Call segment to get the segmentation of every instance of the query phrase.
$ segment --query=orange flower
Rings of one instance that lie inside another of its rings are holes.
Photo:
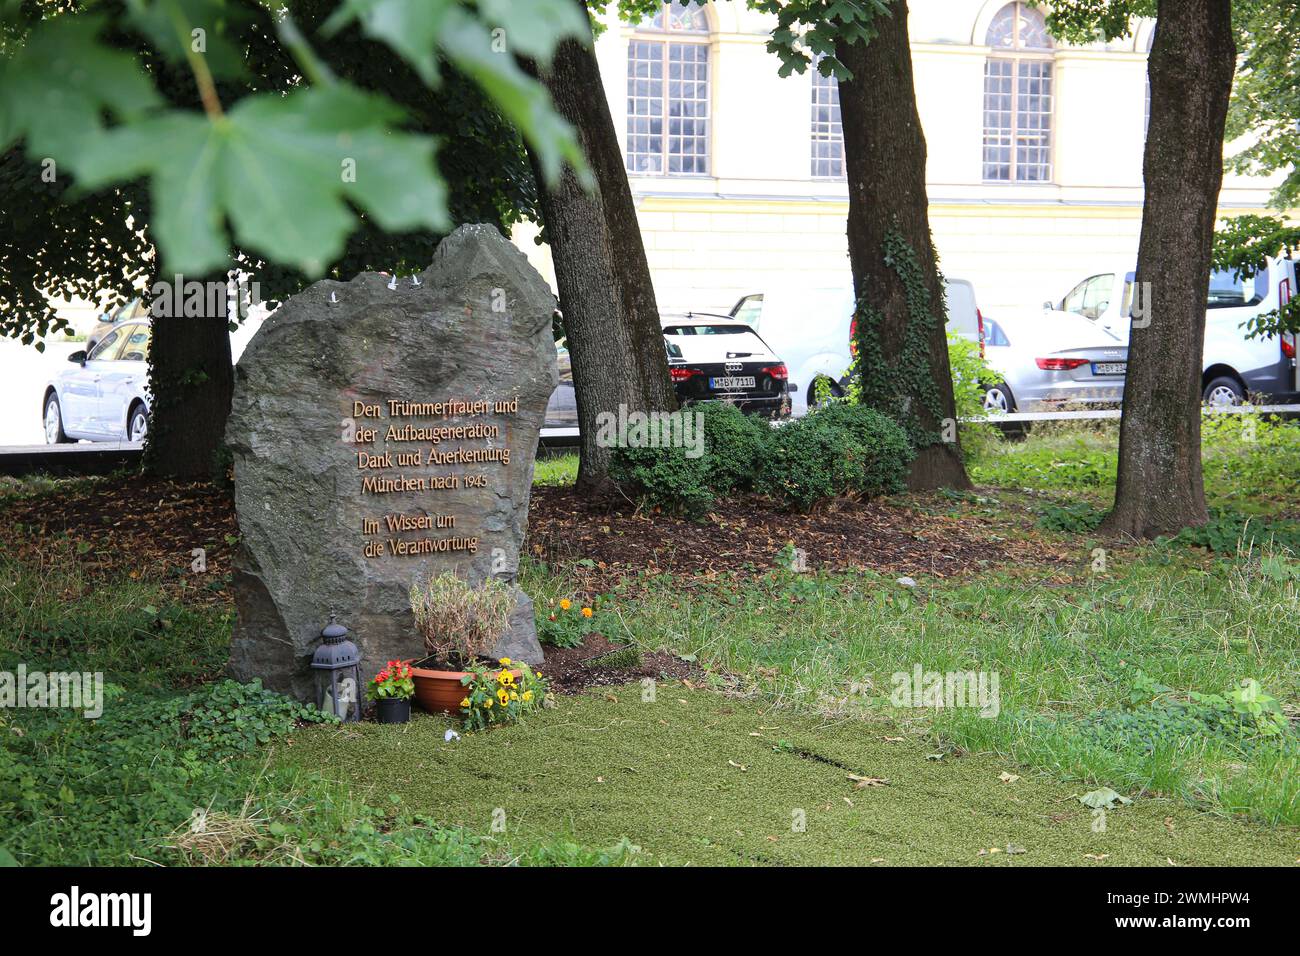
[[[587,618],[591,618],[593,614],[592,608],[588,607],[584,607],[581,612],[583,616]]]
[[[571,605],[571,601],[566,598],[560,601],[560,606],[562,610],[566,610],[570,609]]]

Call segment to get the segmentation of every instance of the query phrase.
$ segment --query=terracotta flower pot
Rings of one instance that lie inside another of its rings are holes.
[[[465,698],[467,689],[461,682],[468,672],[460,671],[451,671],[412,666],[412,674],[415,686],[415,701],[421,708],[430,713],[443,713],[457,717],[461,712],[460,701]],[[514,668],[510,670],[517,680],[521,678],[523,672]],[[500,672],[498,667],[494,672]]]

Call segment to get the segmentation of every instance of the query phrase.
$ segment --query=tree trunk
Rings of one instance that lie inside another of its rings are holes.
[[[173,307],[160,310],[171,314],[153,315],[149,356],[150,420],[144,455],[144,470],[152,476],[185,479],[221,477],[225,467],[221,450],[234,387],[227,313],[223,296],[219,311],[206,295],[201,315],[178,314]],[[208,277],[218,283],[225,283],[225,276]]]
[[[1229,0],[1159,0],[1156,36],[1148,62],[1152,105],[1144,161],[1145,198],[1136,278],[1142,306],[1131,330],[1120,436],[1119,468],[1114,507],[1102,527],[1105,531],[1147,538],[1207,521],[1200,453],[1202,363],[1212,240],[1222,176],[1223,137],[1236,57]]]
[[[618,413],[621,404],[629,411],[673,410],[678,406],[669,377],[657,305],[632,196],[595,56],[590,47],[568,39],[557,50],[549,70],[541,75],[559,114],[575,127],[595,178],[595,188],[586,191],[567,167],[561,180],[549,189],[538,175],[542,212],[553,259],[572,369],[581,439],[581,454],[577,485],[580,494],[603,495],[613,490],[609,475],[611,449],[597,444],[598,415]]]
[[[838,41],[836,54],[854,76],[839,86],[849,200],[847,227],[849,256],[858,303],[856,312],[857,374],[862,387],[861,400],[901,422],[918,451],[908,479],[909,488],[971,487],[961,458],[946,338],[946,297],[932,244],[925,182],[926,146],[916,106],[905,0],[897,0],[888,15],[877,15],[878,34],[869,43]]]

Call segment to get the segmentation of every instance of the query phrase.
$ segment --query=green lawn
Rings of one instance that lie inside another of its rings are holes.
[[[576,843],[599,846],[630,839],[646,862],[672,864],[1164,865],[1276,865],[1293,863],[1298,853],[1294,832],[1271,831],[1197,812],[1177,800],[1150,798],[1105,813],[1105,832],[1094,832],[1094,813],[1077,799],[1084,790],[1032,774],[996,756],[934,756],[934,749],[916,734],[901,735],[886,723],[802,717],[759,700],[732,699],[716,693],[665,683],[646,704],[639,685],[563,699],[558,708],[533,717],[527,724],[444,741],[445,720],[422,716],[406,727],[364,726],[356,730],[317,729],[298,734],[292,747],[278,749],[277,764],[316,770],[375,800],[394,793],[406,808],[467,829],[490,831],[494,818],[505,827],[496,839],[507,846],[565,834]],[[888,781],[859,789],[849,774]]]
[[[608,636],[694,660],[702,670],[694,688],[664,681],[648,704],[639,685],[563,699],[522,726],[443,740],[444,719],[420,716],[408,727],[300,725],[301,712],[276,695],[219,681],[234,612],[221,594],[96,564],[75,537],[0,553],[0,666],[104,670],[114,698],[99,722],[48,711],[0,710],[0,858],[26,863],[668,863],[859,862],[993,865],[1292,864],[1300,854],[1300,574],[1293,475],[1300,474],[1300,426],[1223,420],[1207,426],[1206,483],[1216,519],[1210,528],[1151,545],[1104,542],[1092,531],[1112,492],[1114,431],[1044,428],[1022,443],[994,443],[975,466],[977,493],[930,496],[915,507],[977,516],[994,536],[1020,535],[1075,560],[1015,566],[904,587],[892,575],[764,573],[625,581],[602,598],[599,619]],[[998,716],[982,716],[975,708],[895,706],[894,676],[922,671],[997,674]],[[524,564],[522,585],[540,601],[575,593],[580,579],[561,567]],[[1133,802],[1107,812],[1103,833],[1078,797],[1107,786]],[[572,483],[575,456],[539,460],[537,482]],[[76,494],[86,483],[27,482],[8,495]],[[859,789],[850,774],[889,782]],[[193,830],[196,808],[211,825]]]

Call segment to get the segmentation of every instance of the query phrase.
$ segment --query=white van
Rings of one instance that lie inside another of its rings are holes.
[[[1300,383],[1297,379],[1295,335],[1247,339],[1245,324],[1254,316],[1277,309],[1288,302],[1296,288],[1296,263],[1284,258],[1274,258],[1252,279],[1236,279],[1231,271],[1216,271],[1211,274],[1204,342],[1202,387],[1203,401],[1212,405],[1235,405],[1244,402],[1248,396],[1260,396],[1266,401],[1283,402],[1300,400]],[[1077,314],[1096,322],[1127,345],[1134,298],[1135,272],[1123,266],[1094,274],[1080,281],[1058,302],[1045,302],[1045,310]]]
[[[833,395],[845,394],[852,359],[849,347],[855,301],[851,283],[840,287],[815,289],[799,288],[775,289],[743,296],[730,311],[730,316],[752,326],[788,367],[791,415],[803,415],[823,382]],[[948,329],[976,343],[982,340],[982,317],[977,306],[973,285],[967,280],[948,278],[946,282],[949,314]]]

